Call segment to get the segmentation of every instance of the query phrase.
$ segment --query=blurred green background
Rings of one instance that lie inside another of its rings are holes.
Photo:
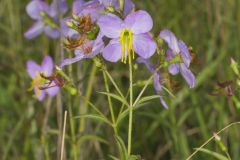
[[[230,66],[230,58],[232,57],[238,62],[240,58],[240,0],[135,0],[137,8],[144,9],[151,13],[154,20],[154,33],[159,34],[160,30],[167,28],[172,30],[179,37],[192,47],[196,55],[196,61],[191,67],[197,78],[197,86],[190,90],[180,76],[173,79],[181,82],[173,92],[176,97],[166,97],[170,110],[164,110],[158,100],[152,101],[134,113],[133,138],[133,153],[141,155],[144,160],[179,160],[186,159],[192,152],[209,138],[217,131],[231,123],[240,120],[240,108],[234,100],[239,98],[238,89],[233,81],[235,97],[209,95],[217,88],[217,81],[236,80]],[[78,97],[69,97],[67,93],[63,93],[56,98],[48,99],[43,103],[37,102],[27,90],[31,81],[26,72],[25,65],[27,60],[32,59],[40,63],[43,57],[47,53],[54,57],[57,63],[61,56],[56,54],[59,50],[57,40],[51,41],[43,35],[31,41],[24,40],[23,34],[33,22],[24,10],[28,0],[0,0],[0,159],[6,160],[51,159],[57,159],[59,144],[59,129],[61,129],[62,113],[71,99],[74,116],[78,115],[80,103]],[[85,135],[89,133],[99,136],[111,144],[100,143],[96,138],[86,138],[81,148],[78,150],[83,160],[102,159],[109,159],[107,154],[114,154],[112,131],[108,126],[88,120]],[[220,135],[233,160],[240,160],[240,126],[232,128]],[[97,71],[94,81],[91,100],[95,105],[101,104],[102,110],[108,115],[105,97],[95,92],[104,90],[101,72]],[[127,91],[127,86],[124,82],[128,79],[127,68],[122,63],[115,65],[108,64],[112,74],[123,89]],[[79,65],[73,65],[74,74],[82,86],[88,83],[89,74],[82,74],[91,72],[92,62],[86,62],[79,73]],[[135,71],[135,79],[147,79],[150,75],[144,66]],[[68,127],[65,153],[67,157],[71,157],[71,135]],[[225,155],[218,146],[215,141],[211,141],[205,148]],[[213,160],[216,159],[205,153],[200,152],[192,158],[198,160]],[[121,124],[120,134],[126,142],[127,139],[127,119]],[[155,94],[151,86],[148,90],[148,94]],[[74,119],[77,125],[78,120]]]

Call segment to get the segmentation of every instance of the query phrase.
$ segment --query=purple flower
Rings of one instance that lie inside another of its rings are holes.
[[[173,75],[175,75],[179,73],[179,71],[188,84],[190,88],[193,88],[195,85],[195,77],[189,68],[191,60],[192,59],[187,46],[186,45],[182,40],[178,40],[174,34],[171,31],[167,30],[162,30],[160,33],[160,38],[161,38],[167,43],[169,48],[167,51],[166,59],[169,60],[170,60],[174,57],[180,54],[182,61],[183,62],[179,63],[171,64],[168,68],[169,72]]]
[[[130,14],[126,17],[124,21],[115,15],[114,14],[110,14],[103,16],[98,20],[98,24],[102,33],[107,37],[112,39],[108,45],[107,45],[103,51],[103,57],[107,60],[111,62],[116,62],[121,59],[125,63],[127,58],[131,53],[134,57],[134,51],[141,57],[146,59],[150,57],[155,53],[156,49],[156,44],[149,33],[153,26],[153,22],[151,16],[145,11],[141,10]]]
[[[157,67],[155,67],[150,63],[148,59],[145,59],[141,57],[140,57],[136,59],[137,63],[144,63],[148,69],[151,73],[154,73],[153,77],[153,83],[155,90],[158,95],[162,95],[160,94],[162,93],[162,84],[164,81],[163,77],[161,76],[160,72],[155,73],[154,72],[156,68]],[[164,108],[168,109],[168,106],[162,97],[162,96],[160,98],[160,102],[163,106]]]
[[[102,35],[103,34],[99,33],[97,38],[94,40],[88,40],[90,39],[83,37],[85,36],[80,37],[80,39],[78,39],[79,42],[81,38],[82,39],[82,44],[77,47],[76,47],[74,51],[75,56],[76,57],[63,60],[59,66],[62,67],[66,65],[70,65],[71,64],[79,61],[83,59],[90,58],[91,58],[102,52],[103,47],[104,49],[104,44],[102,39]]]
[[[45,2],[41,0],[33,0],[27,5],[26,10],[29,16],[36,21],[28,30],[28,31],[24,33],[25,38],[30,39],[34,38],[40,34],[44,32],[48,37],[53,38],[57,38],[61,35],[60,34],[57,23],[59,14],[62,14],[66,12],[67,10],[67,5],[65,1],[66,0],[53,0],[52,4],[50,6]]]
[[[89,13],[91,16],[92,20],[96,20],[103,15],[104,15],[105,11],[104,13],[105,8],[110,7],[110,6],[116,8],[118,11],[119,7],[119,3],[118,0],[93,0],[86,2],[83,1],[85,0],[75,0],[73,4],[73,14],[78,15],[78,16],[81,15],[87,16]],[[124,11],[123,11],[124,16],[128,15],[133,9],[135,6],[131,0],[125,0]]]
[[[42,75],[49,77],[51,76],[53,72],[54,66],[53,62],[50,56],[45,56],[41,64],[41,65],[36,64],[34,61],[30,60],[27,63],[27,71],[30,76],[32,80],[32,84],[31,89],[33,89],[35,93],[38,100],[41,101],[47,96],[45,95],[54,96],[59,92],[59,88],[55,83],[53,80],[50,84],[48,81],[49,80],[44,79]],[[42,88],[47,88],[45,89],[40,89]]]

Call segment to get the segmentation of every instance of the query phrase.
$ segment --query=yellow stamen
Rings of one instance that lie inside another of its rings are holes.
[[[38,96],[40,94],[41,90],[38,88],[40,88],[42,84],[46,83],[46,79],[42,78],[40,71],[39,73],[38,71],[36,77],[32,80],[30,88],[29,87],[28,91],[31,91],[35,89],[36,87],[36,91],[34,92],[36,92],[36,96]]]
[[[126,63],[127,59],[127,58],[131,58],[131,54],[132,54],[132,58],[134,59],[134,55],[133,40],[133,34],[130,30],[124,29],[122,29],[122,31],[120,35],[120,42],[122,46],[122,53],[121,62]],[[130,64],[130,61],[129,62]]]

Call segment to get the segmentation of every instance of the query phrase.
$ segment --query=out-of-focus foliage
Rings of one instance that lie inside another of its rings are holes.
[[[147,104],[134,113],[133,140],[133,153],[141,155],[143,159],[150,160],[169,159],[173,160],[186,159],[194,149],[206,141],[215,132],[232,122],[240,120],[240,108],[233,102],[231,97],[210,95],[217,87],[217,81],[234,80],[234,74],[230,67],[230,57],[233,57],[238,63],[240,59],[240,0],[135,0],[137,8],[142,8],[150,12],[154,20],[154,33],[158,34],[161,29],[167,28],[172,30],[188,44],[191,45],[196,55],[193,65],[193,70],[198,79],[196,88],[189,90],[186,84],[177,84],[172,88],[175,98],[167,98],[171,109],[165,111],[157,100]],[[54,56],[57,63],[61,58],[58,40],[52,41],[43,36],[29,42],[23,38],[23,34],[32,22],[25,12],[25,7],[29,0],[0,0],[0,6],[0,114],[0,159],[22,159],[56,159],[60,142],[59,137],[59,129],[61,131],[63,110],[72,105],[73,116],[77,116],[81,107],[84,103],[78,98],[70,96],[64,92],[56,98],[47,100],[43,103],[37,102],[27,90],[31,85],[25,69],[25,64],[28,59],[33,59],[39,62],[46,53]],[[84,135],[92,134],[85,137],[82,147],[76,148],[83,159],[108,159],[108,153],[115,153],[112,146],[116,144],[110,127],[92,120],[87,120],[86,127]],[[227,147],[233,160],[239,160],[240,143],[240,127],[234,127],[220,135]],[[104,87],[101,72],[97,71],[93,81],[91,101],[108,115],[108,111],[106,97],[95,92],[104,91]],[[90,73],[95,72],[92,62],[88,61],[85,65],[78,64],[73,66],[73,72],[79,86],[85,86],[89,81]],[[129,89],[126,83],[128,79],[126,66],[121,64],[113,65],[108,64],[110,71],[125,92]],[[66,155],[73,154],[69,147],[74,139],[67,123]],[[134,73],[134,79],[149,77],[148,72],[144,67],[140,66]],[[122,137],[127,139],[127,120],[123,120],[119,131]],[[207,145],[207,149],[220,153],[222,151],[214,141]],[[215,159],[202,152],[196,155],[193,159]],[[238,89],[234,89],[235,97],[239,97]],[[147,92],[154,94],[154,90],[150,87]],[[80,119],[72,119],[78,126]],[[76,99],[69,105],[68,99]],[[74,129],[81,131],[79,126]],[[82,136],[77,134],[75,138]],[[120,105],[115,101],[116,106]],[[106,145],[106,141],[111,142]]]

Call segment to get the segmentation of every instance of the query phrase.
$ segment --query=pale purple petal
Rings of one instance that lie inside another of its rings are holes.
[[[82,55],[74,56],[76,57],[72,58],[65,59],[60,63],[59,67],[61,68],[67,65],[69,65],[77,62],[83,59],[84,57],[83,53]]]
[[[38,76],[40,69],[41,71],[41,66],[40,66],[33,61],[32,60],[28,60],[26,65],[27,71],[31,78],[33,79],[37,76]]]
[[[183,63],[188,67],[190,66],[191,58],[191,54],[190,56],[189,50],[186,44],[181,40],[177,43],[179,44],[180,52],[182,59]]]
[[[160,98],[160,102],[166,110],[167,108],[168,110],[168,106],[164,99],[161,97]]]
[[[49,56],[45,56],[41,64],[41,71],[43,71],[46,76],[50,76],[52,74],[54,67],[53,61],[51,57]]]
[[[55,39],[59,37],[60,35],[60,33],[58,29],[50,27],[51,26],[45,26],[44,29],[46,35],[51,38]]]
[[[90,14],[91,18],[92,21],[96,21],[99,17],[103,15],[104,7],[105,6],[98,1],[99,0],[93,0],[89,1],[85,3],[84,2],[83,10],[78,14],[84,15],[86,16]]]
[[[162,84],[160,82],[162,79],[161,75],[159,74],[161,73],[155,73],[153,79],[154,88],[155,88],[157,94],[160,95],[161,95],[162,91]],[[166,110],[167,108],[168,110],[168,106],[162,97],[160,97],[160,102]]]
[[[196,81],[195,77],[191,71],[192,70],[188,69],[184,63],[181,63],[180,66],[180,70],[181,74],[188,84],[190,88],[193,88],[195,85],[195,81]]]
[[[123,15],[124,13],[124,17],[125,17],[132,12],[135,6],[135,4],[131,1],[133,0],[125,0],[124,10]]]
[[[44,1],[40,0],[33,0],[27,5],[26,10],[28,15],[32,18],[36,20],[41,19],[41,17],[40,12],[43,11],[45,12],[49,10],[49,7]]]
[[[120,37],[121,31],[123,27],[123,21],[117,16],[113,14],[109,14],[104,16],[103,16],[98,20],[98,24],[102,33],[109,38],[116,38]]]
[[[168,66],[168,71],[173,75],[175,75],[179,73],[179,64],[172,64]],[[166,53],[166,60],[168,61],[172,60],[170,59],[173,58],[174,55],[171,49],[168,49]]]
[[[53,0],[52,5],[51,3],[50,8],[48,12],[49,15],[54,18],[58,18],[59,14],[63,14],[66,13],[66,12],[68,8],[67,8],[68,6],[65,0]]]
[[[160,38],[161,38],[168,44],[169,48],[173,51],[174,55],[178,54],[180,51],[178,44],[178,41],[176,37],[171,31],[167,30],[162,30],[160,33]]]
[[[155,42],[152,38],[148,33],[144,34],[133,35],[133,46],[136,53],[140,56],[146,59],[150,57],[155,53],[157,46]]]
[[[73,14],[77,15],[80,14],[83,9],[83,6],[85,2],[83,1],[85,0],[75,0],[73,3]]]
[[[139,34],[148,32],[152,29],[153,25],[153,21],[151,17],[146,11],[140,10],[139,11],[131,13],[127,16],[124,22],[125,22],[126,28],[131,29],[131,31],[135,34]]]
[[[160,78],[161,78],[159,74],[157,73],[155,73],[153,77],[153,84],[155,89],[158,94],[160,94],[162,91],[162,85],[160,83]]]
[[[24,35],[25,38],[30,39],[34,38],[43,32],[44,27],[44,23],[41,21],[37,21],[39,22],[35,22],[28,30],[28,31],[25,32]]]
[[[118,0],[100,0],[98,1],[106,7],[112,6],[116,6],[118,2]]]
[[[172,64],[168,66],[168,70],[170,74],[175,75],[177,75],[179,72],[179,68],[180,70],[179,64]]]
[[[116,62],[121,59],[122,55],[122,51],[121,44],[120,45],[119,40],[113,39],[115,40],[111,40],[109,44],[105,47],[103,51],[103,55],[104,59],[106,59],[108,61],[112,62]]]
[[[72,21],[72,17],[68,17],[62,20],[61,21],[61,30],[62,34],[66,37],[73,37],[80,38],[77,36],[81,36],[79,34],[76,30],[72,29],[71,28],[67,26],[67,22],[68,22]]]
[[[46,91],[42,90],[40,90],[36,87],[35,86],[34,90],[36,97],[39,101],[43,101],[46,96]]]
[[[141,57],[138,57],[136,60],[137,63],[144,63],[150,72],[153,73],[155,69],[153,65],[152,65],[148,59],[145,59]]]
[[[46,89],[47,94],[52,97],[56,96],[60,89],[60,88],[56,86],[57,87],[53,87]],[[54,83],[53,85],[55,85]]]

